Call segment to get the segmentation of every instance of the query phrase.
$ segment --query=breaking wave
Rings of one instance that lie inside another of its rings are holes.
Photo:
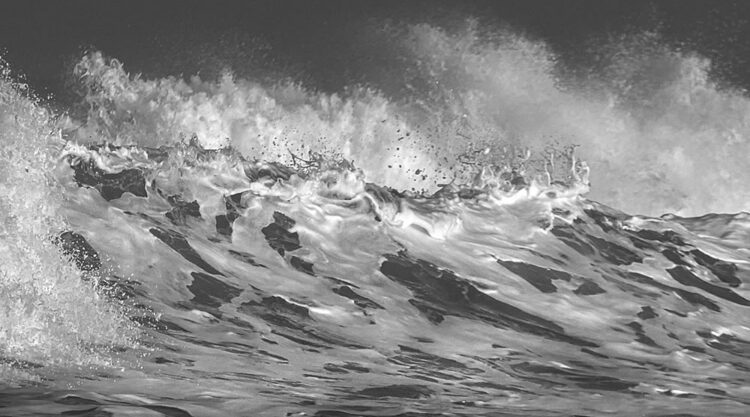
[[[235,78],[229,68],[218,81],[180,78],[145,79],[127,73],[119,62],[95,52],[84,57],[74,70],[88,117],[72,138],[76,140],[157,146],[188,140],[194,135],[205,148],[232,147],[248,157],[290,162],[290,151],[303,155],[310,151],[341,155],[363,169],[371,181],[397,188],[433,191],[454,179],[468,148],[487,149],[506,155],[509,147],[540,151],[552,144],[557,148],[573,146],[594,172],[593,198],[626,211],[650,215],[669,213],[696,215],[709,212],[736,212],[745,209],[747,174],[746,166],[749,102],[743,92],[720,87],[709,78],[711,62],[695,54],[675,51],[659,44],[658,35],[646,34],[617,40],[604,47],[596,69],[582,73],[557,66],[555,55],[543,44],[512,33],[483,31],[470,22],[466,28],[450,31],[427,25],[373,27],[371,36],[390,48],[381,69],[372,69],[367,81],[340,94],[317,93],[293,82],[280,81],[272,85]]]
[[[741,320],[750,304],[750,255],[746,247],[750,229],[747,213],[715,214],[746,209],[747,99],[742,92],[719,87],[708,77],[710,62],[700,56],[667,48],[651,33],[613,41],[592,74],[563,68],[546,45],[511,32],[489,31],[470,21],[459,29],[393,24],[369,29],[370,43],[381,42],[386,60],[364,76],[365,82],[336,94],[311,90],[288,79],[270,83],[235,76],[230,68],[217,80],[188,77],[146,77],[126,71],[126,65],[99,52],[86,53],[71,72],[70,84],[81,100],[56,113],[12,78],[7,64],[0,80],[0,369],[0,409],[12,415],[71,414],[398,416],[441,415],[526,415],[671,413],[680,412],[745,415],[750,332]]]

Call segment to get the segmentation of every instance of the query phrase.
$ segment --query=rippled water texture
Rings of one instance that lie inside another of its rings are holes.
[[[99,52],[87,53],[74,68],[82,102],[68,113],[55,114],[4,71],[0,91],[0,414],[18,416],[63,415],[94,416],[379,416],[746,415],[750,402],[750,329],[746,324],[750,302],[750,214],[687,215],[724,210],[738,212],[747,199],[745,162],[748,100],[739,92],[717,89],[707,76],[707,59],[663,48],[640,59],[613,63],[622,79],[662,76],[657,88],[626,93],[606,86],[563,88],[553,74],[553,58],[544,45],[506,32],[486,41],[471,23],[457,34],[426,25],[403,28],[399,52],[416,58],[421,79],[438,81],[442,89],[415,87],[425,100],[395,99],[371,88],[355,87],[348,96],[312,92],[295,83],[264,84],[226,74],[218,80],[136,77]],[[675,212],[659,217],[627,214],[619,209],[644,213]],[[701,150],[711,137],[714,153]]]

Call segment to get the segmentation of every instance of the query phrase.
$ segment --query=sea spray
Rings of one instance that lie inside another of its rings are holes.
[[[741,185],[746,182],[743,155],[747,153],[748,100],[741,91],[719,86],[710,78],[711,61],[698,55],[664,46],[655,34],[623,36],[598,45],[600,58],[587,72],[563,67],[545,44],[507,30],[489,29],[471,23],[449,30],[427,24],[372,26],[367,43],[385,48],[382,66],[367,69],[362,84],[334,94],[312,91],[296,83],[282,80],[272,84],[234,77],[230,68],[216,81],[196,77],[149,79],[125,72],[122,64],[97,52],[85,56],[75,68],[85,111],[78,121],[77,139],[85,142],[107,140],[152,146],[173,143],[196,135],[203,146],[213,148],[231,145],[245,156],[290,162],[290,153],[305,154],[309,151],[340,154],[358,164],[372,181],[407,190],[435,190],[452,179],[460,157],[471,143],[484,142],[539,149],[554,141],[563,146],[578,145],[578,155],[587,161],[594,173],[592,197],[631,212],[655,215],[671,212],[687,215],[713,211],[740,211],[746,199]],[[716,152],[702,152],[708,146]]]
[[[127,65],[96,51],[84,56],[74,70],[80,102],[59,118],[25,95],[20,84],[2,84],[2,202],[2,336],[3,380],[16,385],[39,384],[24,391],[3,389],[0,404],[8,414],[37,415],[40,408],[69,413],[204,415],[447,415],[632,414],[746,414],[749,332],[742,320],[750,306],[747,214],[708,214],[697,218],[632,215],[626,211],[697,210],[727,206],[744,191],[726,196],[715,175],[724,167],[741,179],[738,160],[744,147],[745,96],[734,90],[717,88],[709,76],[710,63],[699,56],[661,46],[657,37],[615,40],[598,69],[605,76],[566,71],[545,44],[508,30],[484,28],[472,21],[453,29],[428,24],[367,27],[368,45],[379,43],[385,66],[372,66],[361,83],[335,93],[312,90],[286,79],[268,83],[227,70],[218,79],[142,76],[126,71]],[[727,128],[737,131],[722,166],[710,155],[697,164],[695,143]],[[719,169],[689,183],[674,172],[708,166]],[[693,198],[688,189],[701,182],[712,185]],[[66,250],[60,241],[80,246],[79,254]],[[617,208],[593,200],[602,195]],[[638,44],[654,46],[639,56]]]
[[[94,282],[84,280],[81,272],[65,258],[54,242],[56,235],[66,230],[66,223],[58,211],[64,200],[60,187],[51,174],[57,163],[56,156],[63,144],[55,125],[54,117],[29,95],[25,86],[12,80],[8,68],[4,67],[0,83],[0,214],[0,304],[2,311],[0,322],[0,355],[3,359],[4,382],[14,384],[19,369],[44,366],[94,365],[111,363],[111,359],[97,355],[99,350],[107,351],[108,347],[132,345],[133,327],[125,322],[117,307],[110,304],[96,291]]]

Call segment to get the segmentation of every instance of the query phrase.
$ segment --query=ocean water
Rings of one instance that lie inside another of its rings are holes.
[[[66,107],[36,98],[5,63],[0,83],[0,415],[153,416],[393,416],[746,415],[750,402],[750,292],[750,225],[747,159],[750,102],[744,92],[714,83],[709,59],[662,45],[649,33],[614,41],[602,48],[603,63],[595,74],[565,73],[546,44],[509,31],[488,32],[470,21],[453,32],[426,24],[385,28],[371,35],[388,45],[395,62],[379,85],[354,85],[338,95],[316,91],[289,80],[262,81],[225,71],[217,78],[151,78],[126,71],[126,64],[97,50],[83,54],[70,71],[70,89],[79,99]]]

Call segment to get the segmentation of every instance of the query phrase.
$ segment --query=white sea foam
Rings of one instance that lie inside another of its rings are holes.
[[[660,44],[658,36],[648,33],[601,44],[599,67],[583,76],[564,70],[546,45],[511,32],[486,29],[471,22],[454,31],[428,25],[378,27],[372,30],[370,42],[388,44],[393,57],[369,87],[354,86],[341,95],[309,91],[302,85],[286,82],[269,85],[237,78],[227,72],[218,80],[164,78],[147,79],[125,72],[120,63],[95,52],[84,57],[76,68],[90,112],[73,137],[80,141],[109,141],[155,146],[189,140],[194,134],[205,148],[232,146],[246,156],[285,163],[311,152],[341,155],[363,169],[371,181],[401,189],[433,190],[463,174],[467,149],[488,149],[496,156],[509,146],[540,151],[553,142],[559,147],[577,143],[579,155],[588,162],[593,172],[592,198],[631,212],[653,215],[669,212],[692,215],[708,212],[734,212],[744,209],[749,195],[745,156],[750,151],[748,121],[750,102],[742,91],[719,87],[710,77],[711,61],[696,54],[676,51]]]
[[[77,68],[85,110],[57,118],[5,77],[0,86],[0,320],[0,374],[4,380],[41,382],[56,364],[61,385],[81,384],[75,398],[39,394],[11,396],[34,410],[52,402],[57,409],[131,413],[155,412],[270,415],[352,409],[379,415],[389,406],[396,411],[485,413],[501,409],[521,415],[555,409],[571,412],[635,414],[643,407],[675,412],[675,394],[690,393],[692,411],[742,415],[748,330],[736,323],[748,307],[748,215],[632,217],[617,209],[642,211],[730,209],[745,191],[732,182],[746,175],[735,156],[744,150],[745,97],[737,91],[717,89],[707,76],[707,60],[665,48],[650,36],[615,43],[600,77],[581,79],[565,73],[545,44],[508,32],[486,31],[472,24],[454,31],[423,24],[370,32],[394,53],[393,74],[405,74],[409,83],[390,76],[391,85],[355,86],[343,94],[316,93],[294,83],[263,84],[227,74],[218,80],[138,77],[98,52],[84,56]],[[52,237],[68,228],[82,234],[105,262],[101,272],[79,272],[52,243]],[[697,142],[731,128],[738,132],[722,165],[716,153],[699,160]],[[134,325],[154,352],[120,367],[89,368],[133,356]],[[126,311],[106,288],[93,283],[104,278],[134,304]],[[732,173],[721,183],[709,168],[720,166]],[[142,185],[117,197],[103,190]],[[619,206],[611,209],[591,197]],[[638,55],[643,43],[653,47]]]
[[[62,143],[51,115],[34,100],[29,97],[24,85],[12,82],[6,68],[0,78],[0,309],[0,357],[9,358],[11,366],[15,360],[45,365],[85,365],[109,362],[108,355],[98,356],[97,351],[106,351],[107,347],[129,345],[134,334],[125,323],[117,307],[109,304],[95,290],[93,282],[82,280],[82,273],[63,257],[53,242],[55,235],[66,230],[66,223],[58,211],[64,199],[59,186],[51,175]],[[13,370],[7,376],[1,368],[0,373],[7,382],[13,383]]]

